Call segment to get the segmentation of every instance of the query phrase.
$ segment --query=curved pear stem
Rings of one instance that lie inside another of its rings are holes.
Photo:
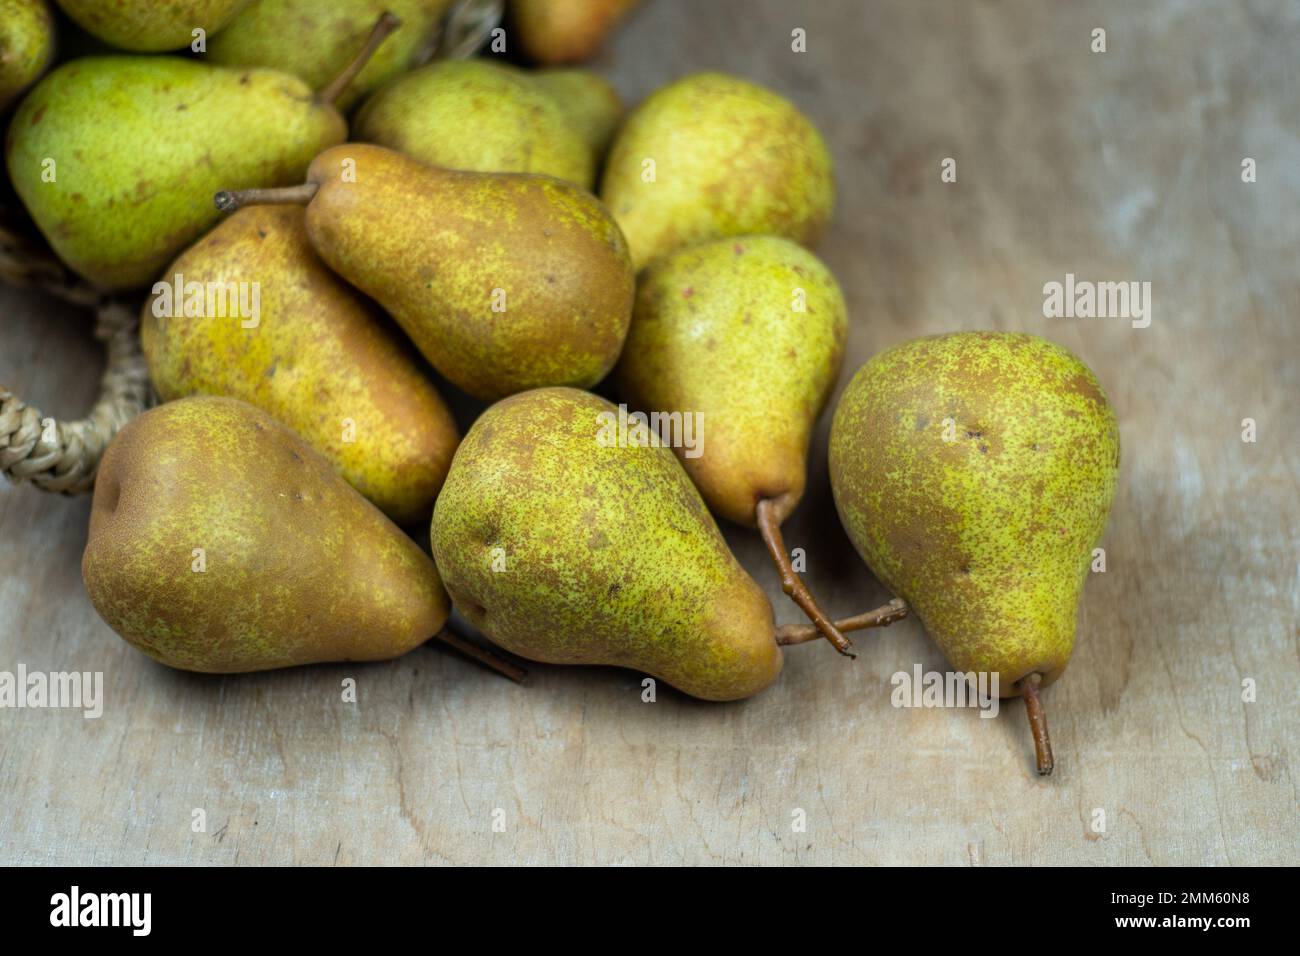
[[[435,637],[481,664],[495,671],[517,683],[521,683],[527,675],[526,670],[457,634],[448,627],[444,627]]]
[[[1050,775],[1054,767],[1054,761],[1045,714],[1039,694],[1040,675],[1034,672],[1020,681],[1023,696],[1034,742],[1035,749],[1037,773],[1043,776]]]
[[[248,205],[269,204],[308,204],[319,189],[319,183],[308,182],[299,185],[275,188],[253,188],[242,190],[216,192],[214,199],[217,209],[227,213]]]
[[[895,597],[888,603],[870,611],[835,621],[834,626],[842,632],[887,626],[906,617],[910,611],[905,602]],[[800,644],[822,638],[822,633],[813,625],[783,625],[776,630],[776,643],[781,646]]]
[[[782,589],[806,614],[821,634],[841,653],[852,658],[857,657],[851,652],[852,644],[840,631],[824,612],[792,568],[775,511],[775,502],[771,499],[760,499],[756,511],[758,528],[772,559],[781,575]]]
[[[317,92],[317,101],[331,106],[366,65],[381,43],[402,24],[400,18],[390,12],[386,11],[381,14],[360,51],[337,76]]]

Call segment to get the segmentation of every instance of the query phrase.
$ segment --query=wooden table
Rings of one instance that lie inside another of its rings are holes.
[[[1071,670],[1045,694],[1058,760],[1054,777],[1036,779],[1022,705],[1009,701],[1001,717],[890,706],[891,674],[945,664],[915,621],[858,640],[861,657],[851,664],[820,644],[790,649],[781,682],[748,703],[708,706],[662,688],[654,705],[641,702],[639,674],[536,666],[527,687],[514,686],[435,646],[380,666],[326,666],[226,679],[174,673],[132,650],[95,617],[78,573],[90,503],[22,488],[0,490],[0,669],[103,671],[107,704],[98,721],[60,710],[0,710],[0,863],[651,863],[1242,864],[1299,862],[1300,680],[1296,371],[1300,356],[1300,135],[1300,7],[1292,3],[807,2],[649,0],[598,64],[632,102],[685,71],[716,67],[758,79],[799,102],[826,132],[838,165],[840,205],[820,252],[842,281],[851,309],[850,354],[840,384],[873,352],[914,335],[957,329],[1015,329],[1047,334],[1093,366],[1118,411],[1124,447],[1120,489],[1106,538],[1107,570],[1088,581]],[[99,362],[86,317],[31,295],[0,292],[0,380],[54,414],[77,415],[92,399]],[[836,519],[826,478],[824,420],[811,462],[810,491],[786,536],[809,551],[809,579],[836,613],[854,612],[886,597],[854,554]],[[1147,329],[1121,319],[1043,318],[1043,285],[1069,274],[1093,281],[1150,281],[1154,305]],[[754,534],[729,528],[731,543],[775,600],[780,622],[797,621]],[[792,28],[807,29],[808,53],[790,52]],[[1107,30],[1107,53],[1091,52],[1093,27]],[[358,682],[358,703],[341,701],[342,680]],[[945,157],[957,160],[957,182],[940,182]],[[1256,160],[1258,182],[1242,182],[1243,157]],[[1256,421],[1257,442],[1242,442],[1242,419]]]

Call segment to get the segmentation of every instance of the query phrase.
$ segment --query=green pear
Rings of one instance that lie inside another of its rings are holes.
[[[37,80],[53,60],[55,45],[54,23],[45,0],[0,0],[0,112],[4,111],[26,88]]]
[[[545,69],[528,74],[534,84],[558,102],[572,125],[576,127],[586,142],[593,157],[599,162],[605,155],[623,112],[623,102],[614,87],[601,76],[589,70],[579,69]]]
[[[344,478],[396,522],[427,521],[458,441],[456,423],[404,340],[376,307],[321,263],[308,242],[301,206],[252,206],[226,219],[175,261],[142,311],[141,334],[152,383],[166,402],[195,394],[223,395],[249,402],[286,423],[330,460]],[[207,308],[206,289],[230,292],[234,302],[217,295]],[[239,289],[247,290],[243,303],[237,299]]]
[[[630,320],[634,279],[625,242],[615,222],[591,194],[548,176],[462,172],[432,166],[375,145],[351,144],[326,150],[311,163],[305,185],[288,189],[252,190],[217,195],[219,209],[261,202],[307,202],[306,230],[316,252],[333,270],[385,307],[442,375],[473,396],[488,400],[544,385],[590,386],[603,378],[617,360]]]
[[[300,180],[311,159],[323,149],[346,139],[346,123],[331,103],[353,73],[398,22],[390,18],[379,21],[357,59],[317,96],[298,78],[274,71],[225,69],[178,57],[110,56],[79,59],[61,65],[34,87],[14,116],[7,140],[7,164],[14,186],[41,231],[64,263],[104,290],[125,290],[146,284],[217,219],[210,197],[221,186],[268,187]]]
[[[458,170],[551,175],[590,189],[595,177],[595,155],[584,136],[555,98],[535,85],[528,74],[480,60],[445,60],[414,70],[377,92],[367,101],[355,120],[353,138],[390,148],[427,163]]]
[[[817,129],[795,106],[777,94],[742,79],[717,73],[690,75],[657,91],[632,112],[618,132],[606,163],[600,193],[626,235],[636,268],[683,247],[716,238],[752,234],[779,235],[809,246],[816,238],[832,212],[834,193],[831,157]]]
[[[525,56],[542,64],[554,64],[583,62],[595,55],[607,37],[639,0],[509,0],[511,33],[518,37]]]
[[[419,63],[439,38],[441,21],[452,0],[307,0],[255,0],[232,19],[222,32],[208,40],[207,58],[215,64],[243,68],[253,67],[275,69],[294,74],[313,88],[320,88],[347,64],[380,14],[388,10],[402,20],[403,28],[379,49],[338,100],[339,109],[348,110],[360,98]]]
[[[128,642],[163,663],[186,670],[217,673],[255,671],[317,662],[383,660],[406,653],[443,629],[450,607],[431,559],[336,473],[333,466],[288,428],[253,406],[223,397],[195,397],[159,406],[127,424],[106,450],[97,477],[82,572],[90,600],[103,619]]]
[[[644,430],[620,436],[615,407],[595,395],[567,388],[546,388],[519,394],[493,405],[475,422],[461,444],[435,508],[431,534],[433,554],[454,601],[468,620],[495,642],[524,657],[551,663],[616,665],[651,674],[696,697],[712,700],[742,699],[767,687],[781,671],[782,653],[774,637],[772,608],[763,593],[732,556],[701,498],[671,452]]]
[[[56,0],[69,17],[85,30],[114,47],[129,51],[150,52],[170,51],[190,46],[195,39],[194,31],[201,28],[207,37],[222,29],[249,0],[169,0],[161,3],[156,0]]]
[[[822,612],[794,572],[779,530],[804,493],[806,460],[813,429],[838,378],[846,337],[846,308],[832,273],[812,254],[790,240],[768,235],[714,240],[661,258],[643,273],[638,284],[632,323],[615,378],[621,391],[635,408],[645,413],[662,412],[702,417],[696,443],[673,442],[682,464],[714,512],[743,525],[759,528],[782,576],[783,586],[842,653],[852,646]]]
[[[1035,727],[1040,772],[1050,772],[1051,760],[1036,690],[1058,679],[1072,654],[1081,592],[1115,492],[1120,448],[1116,418],[1093,373],[1074,355],[1054,343],[1026,334],[977,332],[924,337],[887,349],[863,365],[846,389],[835,412],[830,443],[830,476],[839,514],[858,551],[881,581],[910,605],[957,671],[997,674],[1001,696],[1025,695]]]

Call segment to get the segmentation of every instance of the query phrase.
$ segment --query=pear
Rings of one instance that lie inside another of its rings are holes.
[[[614,379],[636,410],[703,417],[694,443],[673,442],[674,451],[714,512],[742,525],[758,527],[782,577],[783,588],[842,653],[849,653],[850,643],[822,611],[793,570],[779,529],[803,496],[807,455],[814,427],[838,378],[845,344],[847,308],[832,273],[814,255],[790,240],[765,235],[711,241],[662,258],[644,272],[638,284],[631,329]]]
[[[106,450],[97,478],[82,572],[89,598],[102,619],[128,642],[166,665],[187,670],[217,673],[255,671],[317,662],[383,660],[404,654],[441,630],[450,606],[433,564],[420,548],[335,473],[333,466],[288,428],[253,406],[223,397],[196,397],[160,406],[126,425]]]
[[[331,102],[348,79],[397,21],[381,20],[358,59],[318,96],[297,78],[274,71],[225,69],[178,57],[107,56],[79,59],[61,65],[32,89],[13,118],[7,141],[7,166],[16,189],[35,222],[60,258],[80,275],[104,290],[125,290],[146,284],[216,220],[209,196],[222,185],[273,186],[300,180],[313,155],[346,138],[346,124]]]
[[[588,60],[595,54],[620,20],[637,4],[637,0],[510,0],[511,27],[526,55],[532,60],[545,64],[573,63]]]
[[[486,401],[544,385],[589,386],[603,378],[616,361],[630,321],[634,279],[623,234],[596,198],[574,186],[547,176],[461,172],[428,165],[390,150],[368,144],[350,144],[326,150],[311,163],[305,184],[293,188],[223,192],[215,199],[222,210],[260,202],[306,202],[306,228],[314,249],[333,270],[378,302],[394,317],[438,371],[467,393]]]
[[[558,102],[572,125],[577,128],[597,162],[603,159],[623,112],[623,102],[614,87],[601,76],[589,70],[579,69],[544,69],[529,74],[534,84]]]
[[[774,635],[772,609],[762,591],[733,558],[705,505],[673,455],[645,430],[620,436],[615,407],[595,395],[567,388],[545,388],[513,396],[490,407],[472,426],[460,446],[434,512],[431,533],[433,553],[450,594],[465,617],[493,641],[523,657],[550,663],[616,665],[646,672],[695,697],[727,701],[753,695],[768,686],[779,673],[783,657]]]
[[[773,234],[810,246],[830,216],[835,196],[830,153],[814,125],[792,104],[775,93],[747,81],[719,73],[699,73],[684,78],[657,91],[631,113],[616,136],[602,177],[601,196],[626,234],[636,269],[678,249],[715,238],[751,234]]]
[[[1037,690],[1060,677],[1073,649],[1078,605],[1094,548],[1103,533],[1116,485],[1120,446],[1116,418],[1095,376],[1077,357],[1054,343],[1023,333],[966,332],[921,338],[884,350],[861,368],[844,392],[834,416],[829,459],[834,498],[846,530],[875,576],[912,607],[956,671],[997,674],[1001,696],[1024,695],[1034,731],[1039,773],[1051,773],[1052,758]]]
[[[456,423],[401,335],[372,303],[328,270],[308,243],[301,206],[253,206],[229,217],[178,258],[143,309],[140,333],[153,384],[165,401],[198,394],[224,395],[252,403],[285,423],[322,453],[348,482],[399,524],[427,520],[458,441]],[[218,297],[210,311],[202,295],[206,289],[235,290],[257,286],[255,315]]]
[[[440,24],[452,0],[329,0],[256,0],[238,13],[220,33],[208,40],[207,60],[218,65],[242,68],[253,67],[275,69],[294,74],[316,89],[345,67],[379,15],[388,10],[402,21],[404,27],[380,48],[336,102],[345,111],[370,92],[419,63],[440,36]]]
[[[55,44],[54,24],[45,0],[0,0],[0,112],[4,111],[26,88],[37,80],[53,60]]]
[[[353,139],[391,148],[430,164],[468,171],[533,173],[551,175],[591,190],[595,174],[595,155],[581,131],[553,96],[534,85],[528,74],[480,60],[450,60],[434,63],[402,76],[370,98],[355,119]]]
[[[144,52],[170,51],[190,46],[195,38],[193,30],[201,29],[208,35],[218,32],[249,0],[173,0],[163,3],[153,0],[56,0],[71,19],[88,32],[112,46],[125,50]]]

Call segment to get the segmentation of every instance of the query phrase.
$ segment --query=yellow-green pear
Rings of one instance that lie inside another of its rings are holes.
[[[423,61],[441,35],[441,21],[453,0],[255,0],[238,13],[220,33],[208,41],[207,60],[220,66],[269,68],[295,74],[313,88],[320,88],[347,65],[381,14],[388,10],[402,21],[402,27],[375,54],[338,99],[340,109],[347,110],[363,96]]]
[[[715,238],[752,234],[779,235],[809,246],[832,214],[834,194],[831,156],[817,129],[794,105],[776,93],[743,79],[718,73],[701,73],[685,77],[655,92],[630,114],[615,139],[602,178],[601,195],[625,233],[637,269],[672,251]]]
[[[783,664],[768,599],[730,553],[710,513],[673,454],[648,432],[620,428],[616,407],[596,396],[564,387],[524,392],[493,405],[474,423],[460,446],[434,512],[431,534],[433,553],[450,594],[465,617],[496,643],[526,658],[552,663],[616,665],[649,673],[694,696],[714,701],[747,697],[769,686]]]
[[[210,196],[223,186],[268,187],[299,181],[314,155],[346,138],[346,123],[331,103],[351,73],[397,23],[382,19],[353,65],[317,96],[297,77],[275,71],[226,69],[179,57],[99,56],[68,61],[49,74],[27,95],[11,122],[6,145],[7,166],[14,186],[35,222],[61,260],[102,290],[123,290],[145,285],[216,220]]]
[[[73,21],[94,36],[119,49],[142,52],[163,52],[191,46],[197,38],[195,31],[202,31],[203,40],[223,27],[249,0],[121,0],[56,0]]]
[[[141,337],[153,384],[165,401],[198,394],[224,395],[252,403],[291,427],[328,459],[348,482],[399,524],[427,520],[458,440],[455,422],[407,343],[376,307],[328,269],[310,248],[301,206],[252,206],[223,221],[173,263],[142,310]]]
[[[612,85],[597,73],[583,69],[555,69],[539,70],[529,74],[534,84],[558,102],[572,125],[576,127],[587,143],[589,149],[598,162],[603,159],[623,112],[623,102]]]
[[[433,561],[335,472],[334,466],[288,428],[251,405],[224,397],[197,397],[161,405],[127,424],[106,450],[97,477],[82,573],[91,602],[109,626],[138,649],[173,668],[216,673],[255,671],[317,662],[385,660],[406,653],[442,630],[450,609]]]
[[[861,368],[846,389],[835,412],[830,443],[830,475],[839,515],[856,547],[880,581],[908,603],[958,672],[996,675],[1001,696],[1024,696],[1033,726],[1040,773],[1049,773],[1053,763],[1037,690],[1061,676],[1073,649],[1080,596],[1115,493],[1120,447],[1116,418],[1094,374],[1075,355],[1046,339],[1019,333],[967,332],[918,338],[885,350]]]
[[[38,79],[53,59],[55,47],[55,34],[53,20],[45,0],[0,0],[0,112],[4,111],[26,88]]]
[[[638,284],[632,324],[614,379],[635,410],[681,415],[684,422],[699,422],[692,442],[674,441],[674,451],[714,512],[745,526],[758,527],[780,572],[784,588],[842,653],[852,646],[818,606],[793,569],[779,528],[801,500],[805,486],[806,460],[813,429],[838,378],[846,335],[846,308],[832,273],[811,253],[790,240],[771,236],[749,236],[710,241],[660,259],[643,273]]]
[[[215,201],[223,210],[265,201],[307,203],[306,230],[315,251],[339,275],[384,306],[441,374],[472,396],[487,400],[546,385],[589,386],[601,380],[616,362],[630,320],[634,279],[623,234],[597,199],[576,186],[548,176],[462,172],[425,164],[397,152],[367,144],[348,144],[325,151],[313,161],[304,184],[293,188],[223,192]]]
[[[444,60],[407,73],[373,95],[359,113],[354,124],[353,139],[385,146],[427,163],[457,170],[551,175],[590,190],[595,177],[595,155],[583,133],[554,97],[537,86],[529,74],[481,60]]]

